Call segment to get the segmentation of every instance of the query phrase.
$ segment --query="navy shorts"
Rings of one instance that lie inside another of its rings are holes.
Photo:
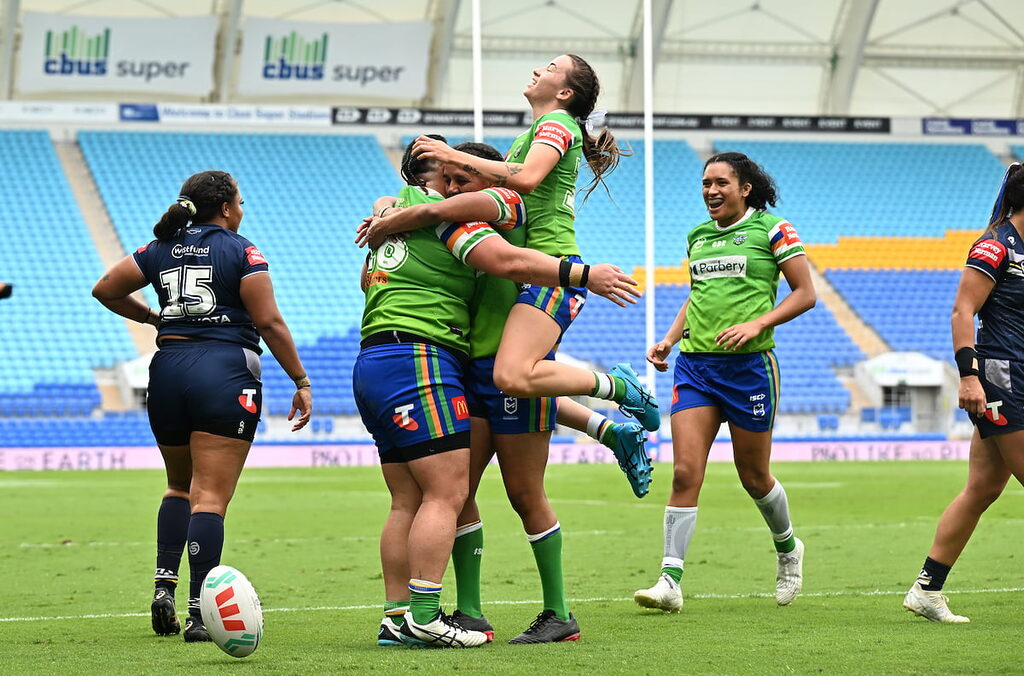
[[[552,397],[532,398],[519,398],[508,396],[494,385],[493,379],[494,357],[471,360],[466,385],[470,412],[472,416],[486,419],[490,424],[491,432],[499,434],[516,434],[554,430],[557,412],[557,398]],[[555,354],[551,351],[545,359],[553,360]]]
[[[779,394],[779,372],[778,363],[772,351],[744,354],[680,353],[676,359],[671,413],[702,406],[716,406],[720,408],[724,419],[748,431],[761,432],[772,430]]]
[[[983,416],[969,416],[978,429],[981,439],[1024,429],[1024,362],[1013,360],[999,360],[979,357],[979,377],[986,396],[987,408]]]
[[[208,340],[199,341],[165,340],[150,362],[147,404],[150,425],[157,442],[163,445],[187,445],[192,431],[200,431],[226,437],[252,441],[259,421],[262,405],[261,365],[258,355],[252,350],[236,343]]]
[[[364,425],[374,438],[382,463],[406,462],[431,455],[469,447],[470,437],[470,416],[464,388],[464,362],[454,352],[438,346],[422,343],[396,343],[376,345],[362,349],[356,359],[353,374],[353,387],[356,403]]]
[[[520,293],[515,302],[530,305],[539,309],[554,319],[561,329],[561,335],[566,332],[579,313],[587,299],[588,291],[585,287],[548,287],[525,284],[519,284]],[[563,257],[573,263],[583,263],[582,259],[577,255]]]

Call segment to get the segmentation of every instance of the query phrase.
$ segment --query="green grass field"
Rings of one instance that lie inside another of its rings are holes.
[[[5,673],[231,673],[446,672],[638,674],[717,673],[1019,673],[1022,584],[1021,487],[1013,485],[989,511],[948,582],[952,610],[972,618],[971,625],[935,625],[902,610],[901,597],[919,570],[941,511],[962,485],[967,467],[957,462],[776,464],[775,472],[787,487],[797,533],[807,544],[804,594],[791,606],[779,609],[773,599],[775,559],[767,529],[727,463],[711,465],[683,581],[686,604],[681,615],[666,615],[634,606],[631,592],[654,582],[661,557],[661,525],[670,467],[658,464],[651,496],[636,501],[616,467],[609,465],[551,466],[547,485],[565,534],[566,584],[583,632],[579,643],[537,646],[506,645],[540,610],[540,591],[530,550],[494,470],[485,479],[480,501],[485,523],[484,609],[496,629],[495,643],[469,652],[376,647],[382,590],[376,539],[389,502],[377,468],[246,470],[229,515],[223,562],[246,572],[260,593],[265,612],[265,638],[256,654],[243,660],[232,659],[210,644],[184,644],[180,637],[153,636],[147,617],[154,557],[155,515],[163,485],[161,473],[137,471],[0,474],[0,663]],[[449,574],[444,601],[453,602],[454,582]]]

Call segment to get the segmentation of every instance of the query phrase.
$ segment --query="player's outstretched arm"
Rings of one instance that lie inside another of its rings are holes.
[[[522,164],[488,160],[453,149],[445,143],[421,135],[415,142],[412,152],[415,157],[434,159],[445,164],[453,165],[475,176],[481,177],[494,186],[510,188],[521,193],[530,193],[543,181],[562,157],[561,153],[552,146],[542,143],[533,143]]]
[[[296,431],[308,424],[312,411],[312,399],[310,382],[296,349],[291,333],[278,308],[269,274],[250,274],[242,279],[240,285],[240,294],[243,305],[253,321],[257,331],[288,376],[296,383],[296,389],[288,419],[292,420],[297,412],[300,414],[291,431]]]
[[[129,255],[108,270],[102,278],[93,286],[92,295],[107,308],[118,315],[137,322],[159,326],[160,320],[159,314],[150,309],[147,304],[131,295],[146,285],[146,280],[139,268]]]
[[[624,307],[628,304],[635,304],[640,296],[636,281],[621,271],[618,267],[608,264],[585,266],[570,263],[535,250],[513,246],[499,236],[490,236],[478,243],[466,257],[466,262],[473,267],[492,275],[518,282],[549,286],[584,286],[590,291]],[[576,276],[584,274],[582,268],[587,268],[585,280]],[[571,266],[580,266],[576,270]]]
[[[439,201],[414,205],[410,207],[399,209],[387,209],[383,216],[365,221],[358,229],[356,242],[360,247],[365,246],[375,249],[389,236],[444,222],[457,223],[476,221],[492,221],[500,217],[500,209],[493,197],[479,193],[464,193]]]

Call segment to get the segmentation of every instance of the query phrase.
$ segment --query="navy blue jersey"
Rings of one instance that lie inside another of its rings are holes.
[[[258,249],[245,238],[225,228],[214,225],[194,225],[183,229],[169,242],[153,241],[134,252],[133,258],[147,280],[157,292],[161,309],[158,336],[175,335],[239,343],[260,353],[259,338],[252,320],[240,299],[240,281],[249,275],[268,272],[268,264]]]
[[[993,279],[995,285],[986,301],[978,313],[979,323],[976,339],[976,349],[979,356],[994,359],[1024,360],[1024,255],[1024,243],[1014,227],[1008,220],[995,229],[994,233],[983,237],[974,243],[965,265],[983,273]]]

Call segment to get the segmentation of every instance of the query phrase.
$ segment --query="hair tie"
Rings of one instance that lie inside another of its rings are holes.
[[[595,129],[604,129],[607,125],[607,110],[594,110],[585,118],[581,118],[579,121],[589,135],[593,135]]]
[[[183,207],[189,212],[191,216],[196,216],[197,210],[193,202],[186,196],[180,195],[176,202]]]
[[[1020,162],[1014,162],[1009,166],[1004,174],[997,197],[995,202],[990,220],[990,223],[994,224],[1003,217],[1003,203],[1005,195],[1006,186],[1011,175],[1015,173],[1022,166]]]

